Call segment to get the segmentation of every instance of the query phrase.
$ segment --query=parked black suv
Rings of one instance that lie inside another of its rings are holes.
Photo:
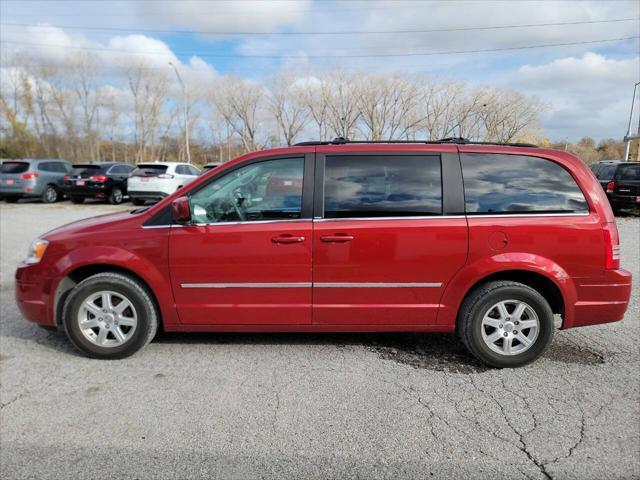
[[[80,164],[74,165],[73,171],[68,175],[64,177],[62,188],[63,192],[70,198],[73,203],[83,203],[86,198],[106,199],[112,204],[121,204],[127,192],[127,180],[130,173],[134,170],[134,166],[122,163],[110,163],[84,164]]]
[[[591,166],[591,169],[595,174],[606,193],[614,212],[618,211],[624,208],[640,208],[640,162],[606,161],[601,161]]]

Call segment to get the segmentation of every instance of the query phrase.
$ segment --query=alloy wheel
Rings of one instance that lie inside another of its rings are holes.
[[[481,328],[482,337],[486,345],[493,351],[502,355],[515,355],[523,353],[533,346],[538,336],[540,329],[540,322],[538,316],[533,308],[525,302],[518,300],[504,300],[493,305],[483,317]]]
[[[123,345],[134,335],[138,322],[138,315],[132,302],[121,293],[110,291],[101,291],[92,294],[83,301],[77,315],[78,324],[81,332],[91,343],[101,347],[115,347]]]

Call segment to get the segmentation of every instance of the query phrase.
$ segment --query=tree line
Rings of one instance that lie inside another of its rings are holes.
[[[540,116],[546,106],[540,101],[513,90],[487,86],[472,87],[463,82],[436,80],[425,75],[363,73],[336,69],[305,77],[286,69],[259,82],[226,75],[204,82],[188,81],[184,90],[178,89],[172,69],[153,68],[142,63],[107,72],[90,55],[78,55],[71,64],[57,66],[26,59],[14,62],[19,67],[5,68],[0,93],[0,156],[5,158],[38,157],[63,158],[73,162],[122,161],[133,163],[158,160],[186,160],[184,133],[187,125],[192,137],[190,152],[193,163],[224,161],[244,152],[309,140],[327,140],[336,137],[373,140],[432,140],[448,137],[459,137],[494,142],[540,141],[537,131]]]

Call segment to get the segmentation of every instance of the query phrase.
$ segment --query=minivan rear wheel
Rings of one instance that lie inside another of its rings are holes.
[[[522,366],[532,362],[542,355],[552,340],[554,329],[554,319],[552,310],[545,298],[536,290],[526,285],[511,281],[494,281],[482,285],[472,291],[466,298],[461,307],[458,319],[458,332],[467,349],[482,362],[495,368],[510,368]]]
[[[63,310],[63,324],[68,338],[80,351],[89,357],[103,359],[118,359],[130,356],[149,343],[155,335],[158,327],[158,313],[154,302],[146,286],[130,276],[118,273],[100,273],[86,279],[76,285],[67,298]]]

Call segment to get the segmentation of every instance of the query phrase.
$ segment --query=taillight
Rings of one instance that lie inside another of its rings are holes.
[[[608,181],[607,187],[606,189],[607,193],[613,193],[615,188],[615,183],[614,181],[610,181],[609,183]]]
[[[174,176],[170,174],[162,174],[158,175],[158,178],[166,179],[170,179],[174,178]]]
[[[604,226],[605,254],[605,269],[611,270],[620,268],[620,252],[619,237],[617,227],[615,223],[608,223]]]
[[[65,175],[63,178],[64,181],[65,179],[65,181],[70,179],[70,176],[69,175]]]
[[[88,179],[91,181],[102,183],[107,181],[107,176],[102,175],[98,175],[96,176],[92,176]]]
[[[20,178],[24,180],[29,180],[36,179],[39,175],[39,174],[35,172],[30,172],[32,173],[25,173],[20,175]]]

